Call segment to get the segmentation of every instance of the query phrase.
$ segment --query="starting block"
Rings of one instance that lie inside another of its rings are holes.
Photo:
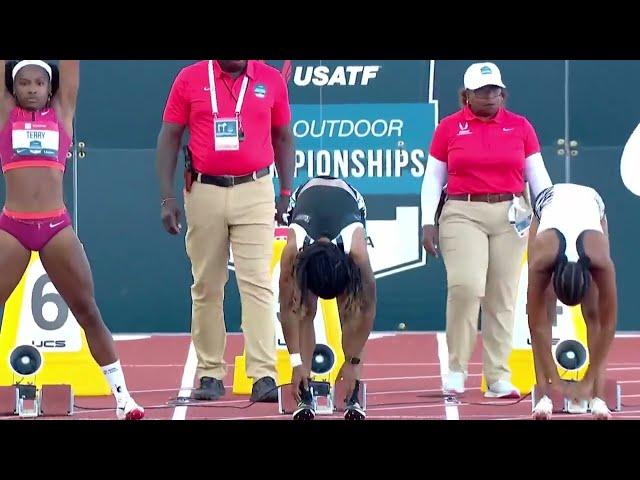
[[[0,415],[4,416],[8,416],[16,414],[16,386],[0,386]]]
[[[553,404],[553,413],[569,413],[573,414],[584,413],[588,413],[589,409],[587,400],[578,404],[564,397],[556,391],[551,391],[550,398]],[[621,385],[615,380],[607,380],[605,384],[605,394],[603,399],[606,403],[610,411],[622,411],[621,400]],[[542,395],[535,384],[531,393],[532,399],[532,412]]]
[[[40,415],[47,416],[69,416],[74,414],[74,397],[71,385],[43,385],[40,394]]]
[[[323,381],[312,381],[310,384],[310,389],[312,396],[314,409],[318,415],[333,415],[335,407],[334,400],[334,391],[329,382]]]
[[[15,391],[16,395],[16,410],[17,415],[24,418],[37,417],[40,410],[40,392],[35,385],[16,385]]]
[[[310,381],[309,386],[315,412],[319,415],[329,415],[333,414],[335,409],[334,398],[334,391],[329,382],[319,381]],[[278,389],[278,395],[279,413],[284,414],[291,414],[295,411],[297,404],[293,395],[293,385],[289,384],[283,386]]]
[[[15,415],[24,418],[32,418],[40,416],[65,416],[73,414],[73,405],[74,399],[72,390],[70,385],[44,385],[39,390],[35,385],[25,384],[18,384],[16,385],[0,387],[0,415],[6,416]]]
[[[323,381],[311,381],[309,385],[313,400],[314,409],[317,415],[331,415],[337,412],[343,412],[347,401],[344,384],[344,382],[338,381],[333,387],[329,382]],[[297,406],[296,402],[293,395],[293,385],[288,384],[283,386],[278,389],[278,405],[280,414],[293,414]],[[360,386],[358,394],[359,403],[364,410],[366,410],[366,384],[362,382],[358,382]]]
[[[294,398],[293,393],[292,385],[288,384],[278,388],[278,410],[280,414],[293,414],[294,411],[297,405]]]

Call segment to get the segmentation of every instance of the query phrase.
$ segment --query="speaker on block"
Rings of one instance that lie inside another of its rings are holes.
[[[567,371],[575,371],[580,369],[587,363],[588,357],[587,349],[585,347],[580,341],[573,339],[568,339],[561,342],[556,346],[555,355],[558,365]]]
[[[314,349],[312,360],[311,371],[312,375],[324,375],[331,371],[334,366],[336,361],[336,357],[332,349],[328,345],[317,343]]]
[[[19,377],[30,377],[36,375],[43,366],[42,357],[38,349],[30,345],[19,345],[10,353],[9,362],[12,371]]]

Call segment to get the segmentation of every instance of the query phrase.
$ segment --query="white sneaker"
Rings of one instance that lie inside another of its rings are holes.
[[[590,405],[590,409],[592,414],[595,419],[600,420],[607,420],[611,419],[611,413],[606,403],[601,399],[596,397],[591,400]]]
[[[520,393],[518,389],[510,382],[506,380],[498,380],[489,386],[487,391],[485,393],[485,397],[492,398],[512,398],[516,399],[520,398]]]
[[[116,415],[119,420],[141,420],[144,416],[144,409],[135,402],[132,397],[129,397],[118,403],[116,410]]]
[[[532,414],[533,419],[538,420],[548,420],[551,418],[553,411],[553,405],[551,399],[546,395],[541,398],[533,409]]]
[[[464,387],[464,383],[467,375],[463,372],[450,371],[444,379],[443,384],[443,394],[461,394],[465,391]]]

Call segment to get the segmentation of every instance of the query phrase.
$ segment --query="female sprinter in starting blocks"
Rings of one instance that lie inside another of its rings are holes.
[[[617,314],[617,296],[614,264],[610,256],[607,222],[604,204],[599,194],[592,188],[574,184],[557,184],[542,191],[536,200],[534,208],[535,215],[529,232],[528,314],[535,368],[537,386],[541,394],[538,403],[534,406],[533,417],[537,419],[549,419],[553,410],[549,389],[555,389],[571,400],[589,400],[591,413],[598,419],[609,419],[611,414],[603,398],[605,381],[606,359],[615,334]],[[553,319],[550,313],[555,311],[556,297],[567,306],[581,305],[582,313],[586,323],[590,363],[587,371],[581,382],[565,383],[560,378],[551,353]]]
[[[362,352],[373,326],[376,309],[376,284],[367,249],[366,220],[366,206],[360,193],[343,180],[332,177],[316,177],[296,189],[292,195],[287,214],[289,226],[287,244],[282,252],[279,284],[280,300],[280,318],[293,369],[292,380],[293,390],[298,406],[293,415],[293,419],[313,419],[315,415],[308,383],[315,344],[314,320],[319,296],[322,300],[336,298],[342,329],[342,344],[345,360],[336,381],[344,381],[346,393],[345,419],[360,420],[365,419],[365,413],[358,400],[359,381],[362,367]]]

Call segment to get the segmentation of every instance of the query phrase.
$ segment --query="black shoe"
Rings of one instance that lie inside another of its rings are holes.
[[[277,387],[274,379],[270,377],[263,377],[254,383],[250,399],[252,402],[273,403],[278,403],[278,396]]]
[[[315,411],[313,408],[312,404],[302,401],[298,403],[298,404],[296,409],[293,414],[293,420],[313,420],[315,417]]]
[[[296,410],[293,413],[293,420],[313,420],[315,417],[315,411],[313,407],[313,398],[310,390],[304,390],[301,386],[300,393],[301,399],[297,406]]]
[[[225,389],[222,381],[214,378],[205,376],[200,379],[200,387],[196,389],[192,392],[192,398],[199,400],[216,400],[225,395]]]
[[[366,414],[360,403],[360,383],[357,379],[354,391],[352,393],[351,397],[347,400],[344,412],[344,416],[345,420],[363,420],[366,418]]]
[[[366,414],[364,410],[358,402],[351,402],[345,407],[344,416],[344,420],[363,420],[366,418]]]

